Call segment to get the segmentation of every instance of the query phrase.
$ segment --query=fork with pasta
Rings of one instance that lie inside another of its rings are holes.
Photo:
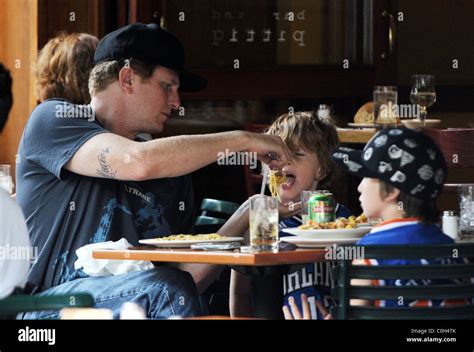
[[[281,171],[276,171],[272,170],[270,173],[269,178],[269,187],[272,197],[276,197],[280,202],[282,200],[281,199],[278,192],[279,190],[280,185],[281,185],[286,182],[286,174]]]

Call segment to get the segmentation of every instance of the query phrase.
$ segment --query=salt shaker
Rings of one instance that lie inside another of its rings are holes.
[[[445,211],[443,212],[442,223],[442,228],[443,232],[455,240],[458,238],[458,217],[454,215],[454,211]]]

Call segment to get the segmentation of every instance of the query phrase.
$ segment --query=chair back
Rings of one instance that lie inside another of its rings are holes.
[[[357,246],[339,247],[338,252],[343,253],[363,253],[364,259],[386,260],[408,259],[451,259],[447,263],[436,265],[355,265],[349,260],[341,260],[333,270],[333,277],[338,281],[332,292],[333,297],[338,301],[338,305],[331,309],[332,317],[339,319],[474,319],[474,286],[473,282],[474,274],[474,243],[464,243],[449,245],[421,245]],[[400,302],[407,302],[417,300],[461,300],[460,305],[446,305],[422,307],[416,306],[407,306],[402,304],[398,307],[350,306],[350,299],[357,299],[374,301],[379,300],[390,300]],[[419,280],[424,284],[418,285],[384,286],[354,286],[350,284],[352,279],[367,280]],[[440,279],[449,283],[439,285]],[[454,282],[458,279],[464,283]]]
[[[226,221],[239,207],[239,204],[227,201],[212,199],[205,198],[202,202],[200,207],[201,215],[196,218],[195,225],[195,231],[198,233],[203,233],[216,232]]]

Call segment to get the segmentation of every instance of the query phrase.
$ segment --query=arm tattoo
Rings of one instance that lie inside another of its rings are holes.
[[[103,177],[108,178],[114,179],[116,175],[117,171],[113,171],[111,166],[107,163],[106,157],[109,152],[110,152],[110,148],[105,148],[107,149],[103,149],[97,157],[99,164],[100,168],[96,170],[98,175]]]

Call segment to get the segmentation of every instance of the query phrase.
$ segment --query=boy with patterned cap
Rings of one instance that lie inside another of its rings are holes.
[[[341,147],[333,154],[333,159],[349,173],[363,178],[358,188],[361,207],[368,218],[382,218],[383,222],[375,227],[365,236],[356,243],[359,245],[402,245],[447,244],[453,243],[453,239],[444,234],[436,223],[438,219],[436,199],[443,187],[447,172],[445,160],[440,150],[428,136],[410,129],[400,128],[393,128],[379,131],[367,144],[362,151]],[[411,306],[435,306],[459,304],[464,305],[469,303],[464,300],[455,301],[454,300],[430,300],[401,301],[395,300],[378,301],[351,300],[351,305],[370,305],[390,307]],[[386,260],[359,260],[352,262],[357,265],[439,265],[455,260],[448,259]],[[418,280],[392,279],[388,280],[351,280],[352,285],[399,286],[406,285],[422,285],[428,283]],[[285,319],[311,319],[307,297],[302,296],[302,313],[295,303],[284,307]],[[318,308],[326,319],[332,318],[328,312],[321,304],[317,303]],[[452,283],[452,280],[437,279],[435,284],[440,285]]]
[[[448,244],[454,242],[435,224],[438,220],[438,213],[436,199],[443,187],[447,172],[446,163],[442,154],[438,147],[428,136],[413,130],[402,128],[393,128],[379,131],[367,144],[362,151],[345,148],[339,148],[333,155],[334,160],[349,173],[363,178],[358,188],[362,210],[368,218],[382,218],[383,222],[375,227],[356,244],[361,245]],[[379,265],[441,264],[440,260],[368,260],[358,261],[358,264]],[[379,280],[371,284],[386,285],[417,285],[422,283],[415,280]],[[419,301],[403,302],[404,306],[428,306],[447,304],[441,300],[432,301],[418,300]],[[377,301],[373,303],[378,306],[400,306],[399,301]]]
[[[436,206],[436,199],[442,189],[447,172],[445,160],[441,152],[434,142],[427,136],[413,130],[402,128],[393,128],[380,131],[369,141],[362,151],[345,148],[339,148],[333,155],[334,160],[349,173],[363,178],[358,188],[362,208],[367,217],[374,217],[381,218],[385,221],[396,222],[416,222],[417,224],[413,229],[418,236],[432,231],[434,237],[441,236],[442,232],[433,223],[438,222],[438,212]],[[368,241],[372,234],[362,241]],[[418,240],[425,243],[420,236]],[[403,231],[407,237],[408,232]],[[418,233],[421,228],[423,233]],[[410,236],[410,241],[415,240]]]

